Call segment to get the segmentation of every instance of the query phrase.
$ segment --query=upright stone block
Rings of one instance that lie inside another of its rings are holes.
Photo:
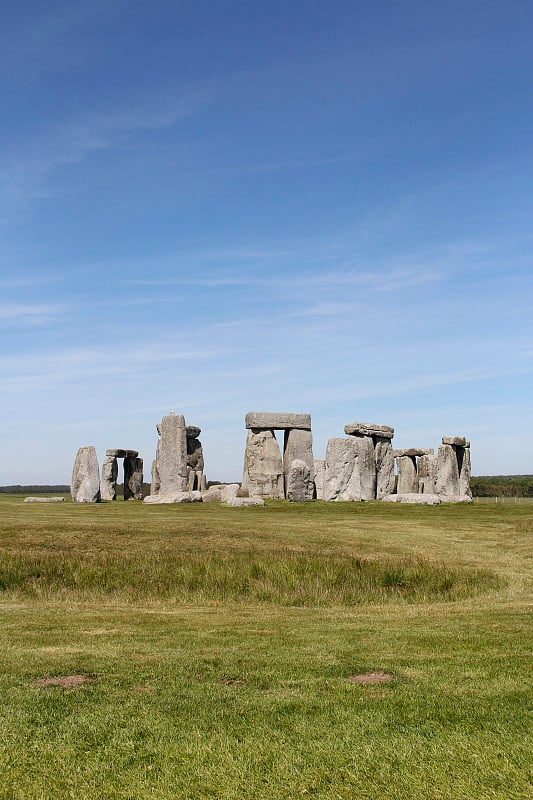
[[[397,494],[405,494],[418,493],[419,489],[419,485],[417,471],[416,456],[408,455],[397,455],[396,457],[398,468]]]
[[[102,466],[101,487],[101,500],[116,501],[116,489],[118,473],[118,465],[117,458],[112,456],[107,456]]]
[[[390,438],[386,437],[373,436],[376,471],[376,497],[379,499],[392,493],[395,485],[394,462],[393,448]]]
[[[187,426],[187,456],[188,478],[188,485],[189,491],[197,490],[201,492],[202,486],[202,482],[204,467],[204,460],[202,444],[197,437],[201,430],[195,426]],[[194,436],[189,435],[189,429],[194,430],[195,434]]]
[[[158,468],[160,483],[159,494],[164,496],[186,491],[188,487],[187,442],[185,419],[183,415],[172,412],[168,415],[164,416],[158,428],[160,432],[160,439],[158,449]]]
[[[324,485],[324,501],[357,501],[374,498],[376,489],[374,450],[372,441],[370,437],[349,436],[345,438],[334,438],[330,439],[327,446]]]
[[[100,501],[100,482],[99,467],[95,447],[93,446],[80,447],[77,453],[73,468],[71,483],[71,495],[74,502],[87,502],[92,503]]]
[[[459,467],[456,452],[454,445],[448,444],[443,444],[438,448],[437,462],[436,493],[442,497],[452,497],[460,495],[459,474]]]
[[[248,491],[249,495],[277,499],[284,499],[284,487],[283,464],[280,450],[273,430],[256,430],[248,429],[244,461],[242,488]]]
[[[286,493],[288,501],[299,502],[306,501],[312,498],[314,485],[310,468],[308,464],[302,459],[294,459],[291,464],[286,483]]]
[[[471,473],[471,464],[470,447],[466,445],[463,449],[462,458],[459,471],[459,491],[460,495],[472,498],[472,493],[470,485]]]
[[[129,456],[124,459],[124,500],[133,499],[142,500],[143,472],[143,459],[138,457]]]
[[[288,481],[293,462],[296,460],[302,461],[307,465],[310,476],[313,476],[314,464],[312,445],[312,433],[310,430],[298,429],[285,430],[284,441],[283,466],[286,491],[288,492]],[[314,488],[311,480],[307,499],[313,499]]]
[[[316,499],[323,500],[324,498],[325,461],[325,459],[314,459],[314,478],[315,492],[314,492]]]
[[[423,455],[418,458],[417,468],[418,473],[419,493],[424,494],[434,495],[436,492],[436,460],[433,453],[429,453]]]

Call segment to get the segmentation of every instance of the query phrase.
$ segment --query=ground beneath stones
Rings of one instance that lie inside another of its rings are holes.
[[[365,684],[376,684],[388,682],[394,679],[394,675],[380,670],[370,672],[355,674],[348,676],[348,680],[358,683]]]
[[[78,686],[93,679],[92,676],[85,674],[69,674],[71,675],[55,676],[35,679],[35,684],[42,686],[58,686],[64,688],[70,688]]]

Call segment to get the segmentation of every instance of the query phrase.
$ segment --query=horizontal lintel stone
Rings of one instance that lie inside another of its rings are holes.
[[[346,424],[344,428],[345,434],[350,435],[377,436],[384,438],[392,439],[394,435],[394,428],[389,426],[365,422],[359,422],[355,421]]]
[[[466,447],[470,447],[470,441],[464,437],[460,436],[442,436],[442,444],[446,444],[455,446]]]
[[[394,457],[411,456],[411,457],[415,456],[434,455],[434,448],[402,448],[400,449],[394,449],[393,453]]]
[[[289,429],[296,429],[311,430],[311,415],[307,413],[275,412],[259,412],[253,411],[247,413],[245,419],[245,424],[247,429],[276,429],[280,430]]]
[[[138,451],[134,450],[118,448],[110,448],[106,450],[106,457],[117,458],[138,457]]]

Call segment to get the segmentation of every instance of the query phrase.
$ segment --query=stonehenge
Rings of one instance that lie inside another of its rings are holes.
[[[298,495],[303,500],[311,500],[314,494],[314,462],[312,446],[311,415],[307,413],[269,412],[261,412],[253,411],[246,414],[245,421],[247,435],[244,460],[242,486],[248,493],[250,497],[256,496],[264,498],[281,499],[288,497],[289,483],[291,486],[291,500]],[[284,446],[282,455],[274,431],[284,430]],[[303,462],[305,470],[300,466],[294,462]]]
[[[263,505],[265,499],[305,502],[314,499],[330,502],[380,500],[396,503],[419,503],[434,505],[444,502],[472,502],[470,443],[464,436],[443,436],[436,457],[432,447],[392,448],[394,428],[383,424],[355,421],[344,425],[344,436],[328,439],[325,458],[314,458],[310,413],[252,411],[245,415],[247,433],[243,469],[242,483],[208,485],[205,476],[205,464],[200,427],[186,424],[184,416],[171,411],[156,425],[158,436],[155,458],[152,463],[150,495],[143,500],[147,504],[176,504],[196,502],[220,502],[236,507]],[[78,449],[72,474],[71,493],[73,501],[89,503],[117,500],[118,459],[124,460],[124,499],[142,499],[143,481],[143,460],[135,449],[107,448],[100,479],[98,460],[93,446]],[[275,430],[283,431],[283,451],[276,440]]]

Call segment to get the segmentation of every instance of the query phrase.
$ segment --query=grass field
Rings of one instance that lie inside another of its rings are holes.
[[[0,495],[1,687],[0,799],[136,798],[269,798],[378,799],[523,798],[531,797],[531,616],[533,505],[511,503],[429,507],[378,504],[269,503],[264,507],[233,509],[214,504],[147,507],[137,503],[30,505],[20,496]]]

